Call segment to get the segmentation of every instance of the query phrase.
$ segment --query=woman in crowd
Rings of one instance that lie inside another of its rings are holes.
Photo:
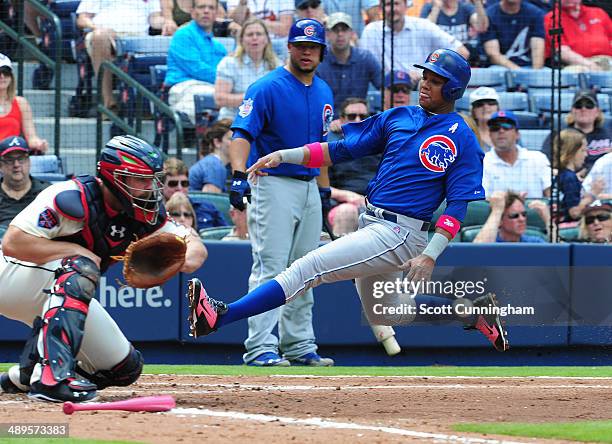
[[[274,52],[268,31],[263,21],[256,19],[249,19],[244,24],[240,32],[238,46],[234,53],[223,58],[218,65],[215,86],[215,100],[220,109],[219,119],[232,118],[236,116],[238,106],[240,106],[244,98],[244,93],[252,83],[277,67],[280,63]]]
[[[595,201],[585,209],[580,225],[580,230],[579,239],[585,242],[598,243],[608,243],[612,242],[612,201],[600,201]]]
[[[200,148],[200,153],[201,159],[192,166],[189,171],[189,188],[193,191],[199,191],[215,193],[227,192],[226,183],[229,174],[226,166],[229,162],[229,156],[228,151],[232,135],[230,128],[232,120],[228,119],[223,119],[218,121],[210,127],[205,135]]]
[[[167,213],[178,223],[192,229],[197,236],[197,221],[194,209],[187,195],[183,193],[177,192],[172,195],[165,205]]]
[[[479,140],[481,144],[481,148],[486,152],[490,150],[492,146],[492,142],[490,137],[489,130],[487,123],[495,112],[499,111],[499,98],[498,94],[493,88],[487,87],[479,87],[470,94],[471,115],[477,125],[479,136]]]
[[[16,96],[16,83],[11,60],[3,54],[0,54],[0,141],[11,136],[23,136],[26,140],[31,151],[35,154],[41,154],[46,152],[48,148],[48,142],[37,135],[33,119],[31,108],[26,98],[20,96]]]

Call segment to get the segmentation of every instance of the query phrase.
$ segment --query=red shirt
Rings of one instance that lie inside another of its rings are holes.
[[[561,45],[570,47],[575,52],[585,57],[590,57],[598,55],[603,55],[612,56],[612,20],[603,9],[581,5],[578,18],[574,18],[563,9],[561,16],[561,21],[564,32],[561,37]],[[546,36],[546,57],[550,57],[551,45],[551,37],[548,33],[552,25],[552,12],[548,12],[544,18],[544,24]]]
[[[11,109],[8,114],[0,117],[0,141],[8,137],[15,136],[22,136],[22,116],[20,108],[16,97],[11,104]]]

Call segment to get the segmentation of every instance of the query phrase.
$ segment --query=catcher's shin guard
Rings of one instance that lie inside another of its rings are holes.
[[[32,379],[30,397],[45,400],[59,402],[66,401],[79,402],[91,400],[96,397],[96,385],[86,380],[77,378],[75,358],[81,346],[89,304],[94,295],[100,276],[100,270],[92,260],[83,256],[73,256],[62,259],[61,266],[56,272],[56,279],[50,291],[50,297],[44,308],[42,328],[38,343],[38,350],[42,362],[36,366]]]
[[[140,352],[130,345],[130,350],[126,358],[109,370],[99,370],[91,375],[87,373],[79,367],[77,367],[78,373],[85,376],[101,390],[110,386],[127,386],[137,381],[141,374],[144,362]]]

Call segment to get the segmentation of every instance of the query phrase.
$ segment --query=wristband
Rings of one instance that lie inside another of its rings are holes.
[[[302,146],[297,148],[281,150],[279,151],[281,158],[282,162],[287,163],[295,164],[299,165],[302,164],[304,157],[304,149]]]
[[[422,254],[426,255],[436,261],[438,257],[445,249],[449,242],[447,237],[440,233],[434,233],[434,234],[424,250],[423,250]]]
[[[324,160],[324,156],[322,146],[320,142],[317,142],[305,145],[309,151],[310,155],[310,159],[306,166],[310,168],[319,168],[323,166]]]
[[[451,216],[447,215],[443,215],[439,217],[435,226],[436,228],[440,228],[449,233],[454,238],[460,229],[460,221]]]

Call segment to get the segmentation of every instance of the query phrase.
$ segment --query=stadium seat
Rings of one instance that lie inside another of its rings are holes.
[[[538,69],[524,68],[516,70],[509,70],[506,75],[508,87],[510,91],[528,91],[530,92],[534,89],[544,89],[550,91],[552,79],[552,71],[547,68]],[[580,87],[579,78],[577,73],[561,72],[561,88],[573,92]]]
[[[154,65],[150,67],[150,83],[152,91],[158,94],[161,89],[162,89],[167,71],[167,65]]]
[[[202,240],[221,240],[230,233],[233,227],[231,226],[225,226],[221,227],[214,227],[206,228],[199,230],[199,235]]]
[[[34,156],[30,156],[30,174],[47,173],[59,173],[63,172],[62,164],[62,160],[55,155],[38,155]]]
[[[590,72],[580,74],[581,86],[584,89],[591,89],[597,92],[607,93],[608,94],[612,93],[612,72]]]
[[[215,206],[227,221],[231,221],[229,214],[230,204],[229,199],[229,195],[225,193],[214,193],[198,192],[190,191],[188,195],[190,201],[194,203],[203,200],[207,201],[215,205]]]
[[[528,129],[540,129],[543,127],[545,120],[539,116],[535,113],[529,112],[515,111],[515,115],[518,121],[519,127],[521,130]]]
[[[195,115],[195,123],[196,137],[200,140],[202,139],[207,129],[218,117],[218,108],[214,98],[214,94],[202,94],[194,95]]]
[[[499,101],[501,109],[516,112],[518,111],[523,112],[529,112],[529,101],[527,93],[521,92],[499,92]],[[466,93],[464,96],[455,102],[455,106],[457,111],[469,112],[470,108],[470,104],[469,93]]]
[[[482,226],[467,226],[461,229],[460,234],[461,242],[473,242],[473,241],[482,228]],[[537,228],[532,227],[528,226],[525,233],[526,235],[535,236],[541,237],[543,240],[548,241],[547,235]]]
[[[577,240],[579,238],[580,230],[578,226],[574,227],[562,228],[559,229],[559,236],[561,241],[570,242]]]
[[[543,143],[550,133],[550,129],[520,129],[520,140],[519,144],[523,147],[532,150],[540,151]]]
[[[494,68],[474,68],[471,72],[471,78],[467,88],[474,89],[484,85],[495,89],[498,91],[506,91],[507,87],[506,70]]]
[[[476,201],[469,202],[466,216],[462,224],[465,226],[480,225],[484,224],[490,212],[490,210],[488,202],[484,200]],[[435,223],[445,210],[446,204],[444,201],[434,213],[432,217],[432,224],[430,227],[430,231],[435,231]]]

